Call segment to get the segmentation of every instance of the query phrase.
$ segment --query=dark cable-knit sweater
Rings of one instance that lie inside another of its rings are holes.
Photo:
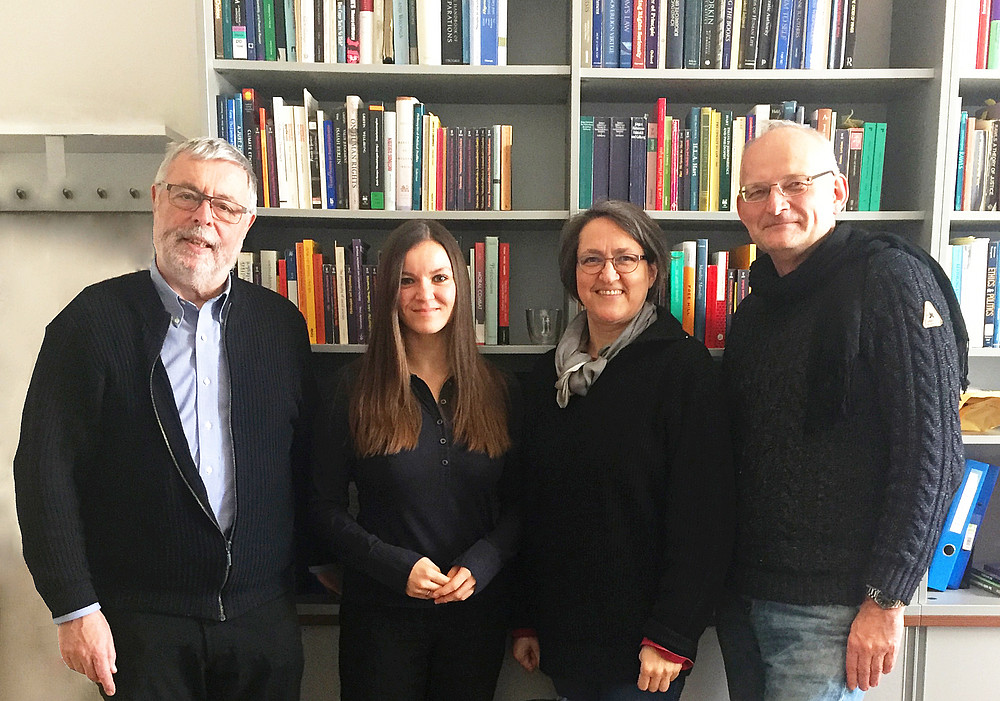
[[[963,451],[957,411],[961,372],[948,306],[939,283],[925,263],[897,247],[868,247],[864,234],[842,224],[794,271],[780,278],[766,256],[756,262],[752,274],[753,293],[740,304],[727,339],[724,368],[733,420],[738,496],[737,544],[731,578],[734,589],[751,597],[792,603],[858,605],[870,584],[893,598],[909,600],[928,565],[948,506],[963,471]],[[850,346],[839,340],[851,336],[850,315],[841,311],[854,303],[858,310],[855,351],[829,353],[829,346]],[[941,318],[928,315],[928,301]],[[843,376],[843,382],[827,383],[827,378]]]
[[[673,317],[660,308],[656,322],[611,360],[585,396],[572,396],[566,409],[557,407],[553,353],[545,354],[525,388],[527,425],[524,455],[529,475],[524,551],[519,580],[522,594],[520,624],[538,631],[543,671],[559,676],[621,684],[635,683],[639,667],[637,656],[644,636],[677,654],[694,659],[699,638],[706,625],[730,554],[732,525],[732,471],[727,420],[721,409],[717,368],[703,345],[686,335]]]

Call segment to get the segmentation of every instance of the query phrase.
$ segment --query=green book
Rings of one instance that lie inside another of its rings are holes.
[[[670,250],[669,305],[670,312],[679,322],[683,322],[683,285],[684,263],[684,254],[682,250]]]
[[[858,186],[858,206],[857,211],[870,211],[871,193],[871,179],[873,167],[875,150],[876,128],[876,122],[865,122],[863,130],[862,158],[860,176]]]
[[[995,69],[1000,68],[1000,20],[996,19],[991,19],[989,27],[987,54],[987,69]]]
[[[874,145],[874,157],[871,176],[871,191],[869,205],[869,211],[880,211],[883,168],[884,164],[885,146],[887,123],[879,122],[876,125],[876,133]]]
[[[266,60],[271,61],[277,60],[277,52],[274,7],[274,0],[263,0],[264,46]]]
[[[593,161],[594,139],[594,116],[580,116],[579,191],[579,209],[584,210],[590,208],[593,202]]]

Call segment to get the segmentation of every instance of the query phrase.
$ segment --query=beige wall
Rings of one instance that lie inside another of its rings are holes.
[[[195,19],[200,16],[200,0],[90,0],[38,0],[5,4],[0,39],[4,57],[0,61],[0,133],[23,133],[163,131],[164,125],[188,136],[201,133],[204,88]],[[11,466],[17,443],[20,413],[30,374],[46,323],[86,284],[148,265],[151,255],[148,214],[25,214],[0,212],[0,395],[0,685],[0,701],[68,701],[97,698],[90,684],[61,665],[49,613],[35,592],[20,554],[20,539],[15,516]]]

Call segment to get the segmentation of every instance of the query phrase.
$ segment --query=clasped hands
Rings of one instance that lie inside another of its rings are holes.
[[[442,573],[439,567],[427,557],[422,557],[412,568],[406,584],[406,594],[412,598],[433,600],[435,604],[442,604],[466,599],[474,593],[476,582],[475,578],[467,567],[453,566],[446,574]]]

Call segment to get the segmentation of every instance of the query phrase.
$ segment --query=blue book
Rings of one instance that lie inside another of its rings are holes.
[[[705,342],[706,309],[708,250],[708,238],[698,238],[696,243],[695,288],[694,327],[694,336],[700,341]],[[694,185],[692,180],[692,189],[696,189]]]
[[[470,65],[471,59],[471,29],[472,23],[470,15],[470,0],[462,0],[462,61],[463,65]],[[397,1],[396,6],[401,6],[403,3]],[[396,62],[400,62],[397,57]]]
[[[958,559],[973,510],[987,476],[989,465],[973,460],[966,460],[964,475],[960,486],[953,499],[944,524],[940,538],[935,548],[928,573],[928,588],[940,591],[947,589]]]
[[[703,5],[700,0],[686,0],[685,7],[682,17],[683,26],[682,30],[683,42],[683,68],[696,69],[701,67],[702,14]]]
[[[962,211],[962,202],[964,187],[965,158],[967,125],[969,113],[963,110],[960,115],[960,126],[958,134],[958,152],[957,157],[956,180],[955,202],[954,211]]]
[[[964,262],[965,246],[957,244],[949,245],[951,256],[951,262],[950,279],[956,296],[960,299],[962,282],[962,273]]]
[[[731,63],[733,55],[733,35],[734,23],[740,22],[740,18],[735,18],[735,0],[724,0],[722,44],[722,59],[721,68],[728,69],[732,67]],[[737,47],[737,56],[739,47]]]
[[[596,203],[609,199],[610,191],[609,177],[610,155],[611,121],[610,117],[594,117],[593,140],[593,170],[592,179],[593,185],[592,202]]]
[[[257,49],[256,45],[257,27],[257,21],[255,3],[253,0],[247,0],[244,4],[244,8],[246,23],[247,59],[252,61],[257,59]]]
[[[630,141],[630,124],[628,119],[624,118],[612,117],[610,125],[609,174],[608,198],[612,200],[628,201],[629,197]]]
[[[620,3],[627,0],[603,0],[602,31],[603,53],[603,68],[617,68],[619,57],[620,25],[621,14],[620,9]]]
[[[337,193],[335,139],[333,122],[330,118],[323,122],[325,153],[324,155],[327,192],[327,197],[326,208],[331,209],[337,209]]]
[[[605,0],[593,0],[592,42],[592,58],[591,67],[596,68],[603,66],[603,22],[604,6]]]
[[[498,65],[498,0],[482,0],[481,21],[481,65]]]
[[[225,138],[231,144],[242,152],[241,144],[237,141],[237,133],[236,118],[237,114],[242,114],[242,110],[236,110],[236,100],[229,96],[226,100],[226,111],[227,129]],[[240,141],[242,136],[240,133]]]
[[[633,18],[633,2],[630,0],[620,0],[620,19],[619,24],[620,28],[619,37],[618,67],[623,68],[632,68]]]
[[[666,0],[666,6],[661,8],[661,12],[665,12],[666,28],[664,68],[684,68],[684,34],[685,0]]]
[[[789,60],[793,6],[796,0],[779,0],[774,49],[774,69],[786,69],[790,67]]]
[[[955,589],[959,588],[970,559],[977,531],[985,514],[1000,471],[1000,467],[993,465],[986,465],[986,472],[978,498],[972,512],[968,526],[965,532],[965,536],[948,584],[948,588]]]
[[[649,119],[645,116],[630,118],[630,146],[628,184],[628,200],[642,209],[645,205],[646,186],[647,146],[647,124]]]
[[[827,37],[819,38],[815,29],[817,21],[818,0],[806,0],[804,28],[803,68],[807,69],[818,68],[826,68],[826,66],[813,65],[812,56],[814,53],[813,43],[817,41],[826,41]]]

